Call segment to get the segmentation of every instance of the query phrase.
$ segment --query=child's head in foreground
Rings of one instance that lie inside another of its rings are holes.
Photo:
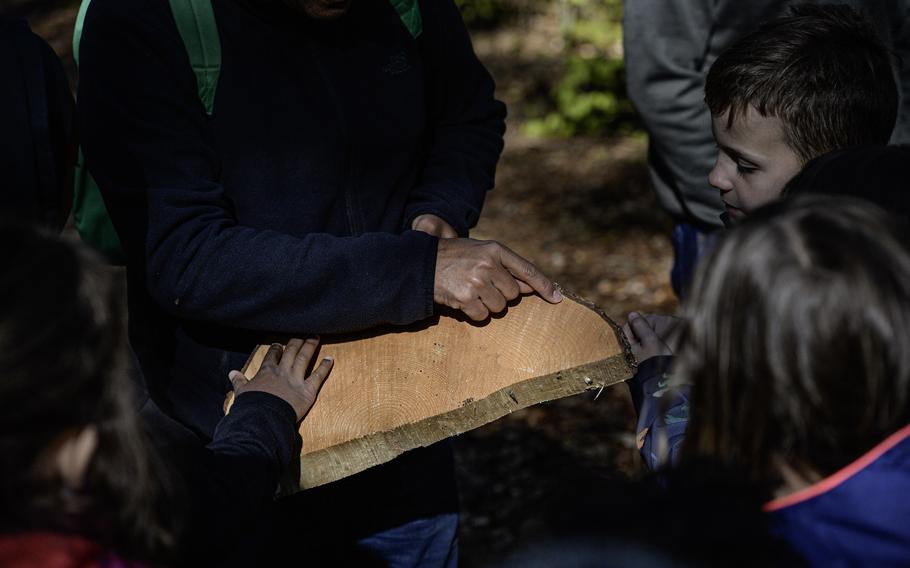
[[[24,226],[0,225],[0,342],[0,477],[0,533],[47,531],[78,534],[126,553],[153,549],[160,534],[152,520],[149,467],[125,369],[126,346],[123,303],[114,280],[88,252],[74,244]]]
[[[691,420],[681,459],[691,462],[708,459],[743,472],[770,491],[787,490],[837,471],[910,422],[910,253],[905,225],[870,203],[850,198],[827,196],[803,196],[764,207],[727,234],[699,266],[690,297],[682,310],[688,323],[675,374],[693,382]]]
[[[842,5],[804,5],[791,8],[789,15],[769,22],[738,41],[721,55],[712,66],[706,80],[705,99],[712,115],[712,127],[718,147],[717,160],[708,181],[720,191],[728,216],[737,220],[755,208],[779,198],[786,183],[811,159],[832,150],[865,144],[887,144],[896,121],[898,105],[898,94],[890,53],[867,20],[850,7]]]

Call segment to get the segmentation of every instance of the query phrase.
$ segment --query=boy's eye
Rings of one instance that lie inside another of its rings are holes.
[[[746,164],[741,163],[737,162],[737,170],[739,174],[743,175],[747,175],[755,172],[758,168],[754,166]]]

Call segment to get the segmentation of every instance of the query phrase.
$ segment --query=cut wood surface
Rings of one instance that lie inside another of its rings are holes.
[[[621,343],[621,331],[607,316],[593,306],[568,294],[566,301],[553,305],[536,296],[524,296],[504,313],[478,325],[452,314],[439,316],[421,324],[404,327],[384,327],[362,334],[324,338],[319,356],[334,356],[335,366],[300,429],[302,440],[300,489],[326,484],[388,461],[408,450],[428,445],[489,423],[511,412],[538,403],[601,388],[630,378],[634,361],[627,347]],[[263,344],[254,351],[243,372],[252,379],[269,347]]]

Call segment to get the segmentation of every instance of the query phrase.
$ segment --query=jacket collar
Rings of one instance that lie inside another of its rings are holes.
[[[859,458],[842,469],[812,485],[789,495],[769,501],[763,506],[763,510],[768,513],[781,510],[819,497],[835,489],[865,470],[885,454],[910,438],[910,424],[893,434]]]

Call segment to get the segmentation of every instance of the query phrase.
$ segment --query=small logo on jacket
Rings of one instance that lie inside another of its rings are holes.
[[[404,51],[403,51],[391,56],[388,63],[382,67],[383,72],[389,75],[397,75],[405,72],[411,69],[411,66],[408,60],[407,55]]]

